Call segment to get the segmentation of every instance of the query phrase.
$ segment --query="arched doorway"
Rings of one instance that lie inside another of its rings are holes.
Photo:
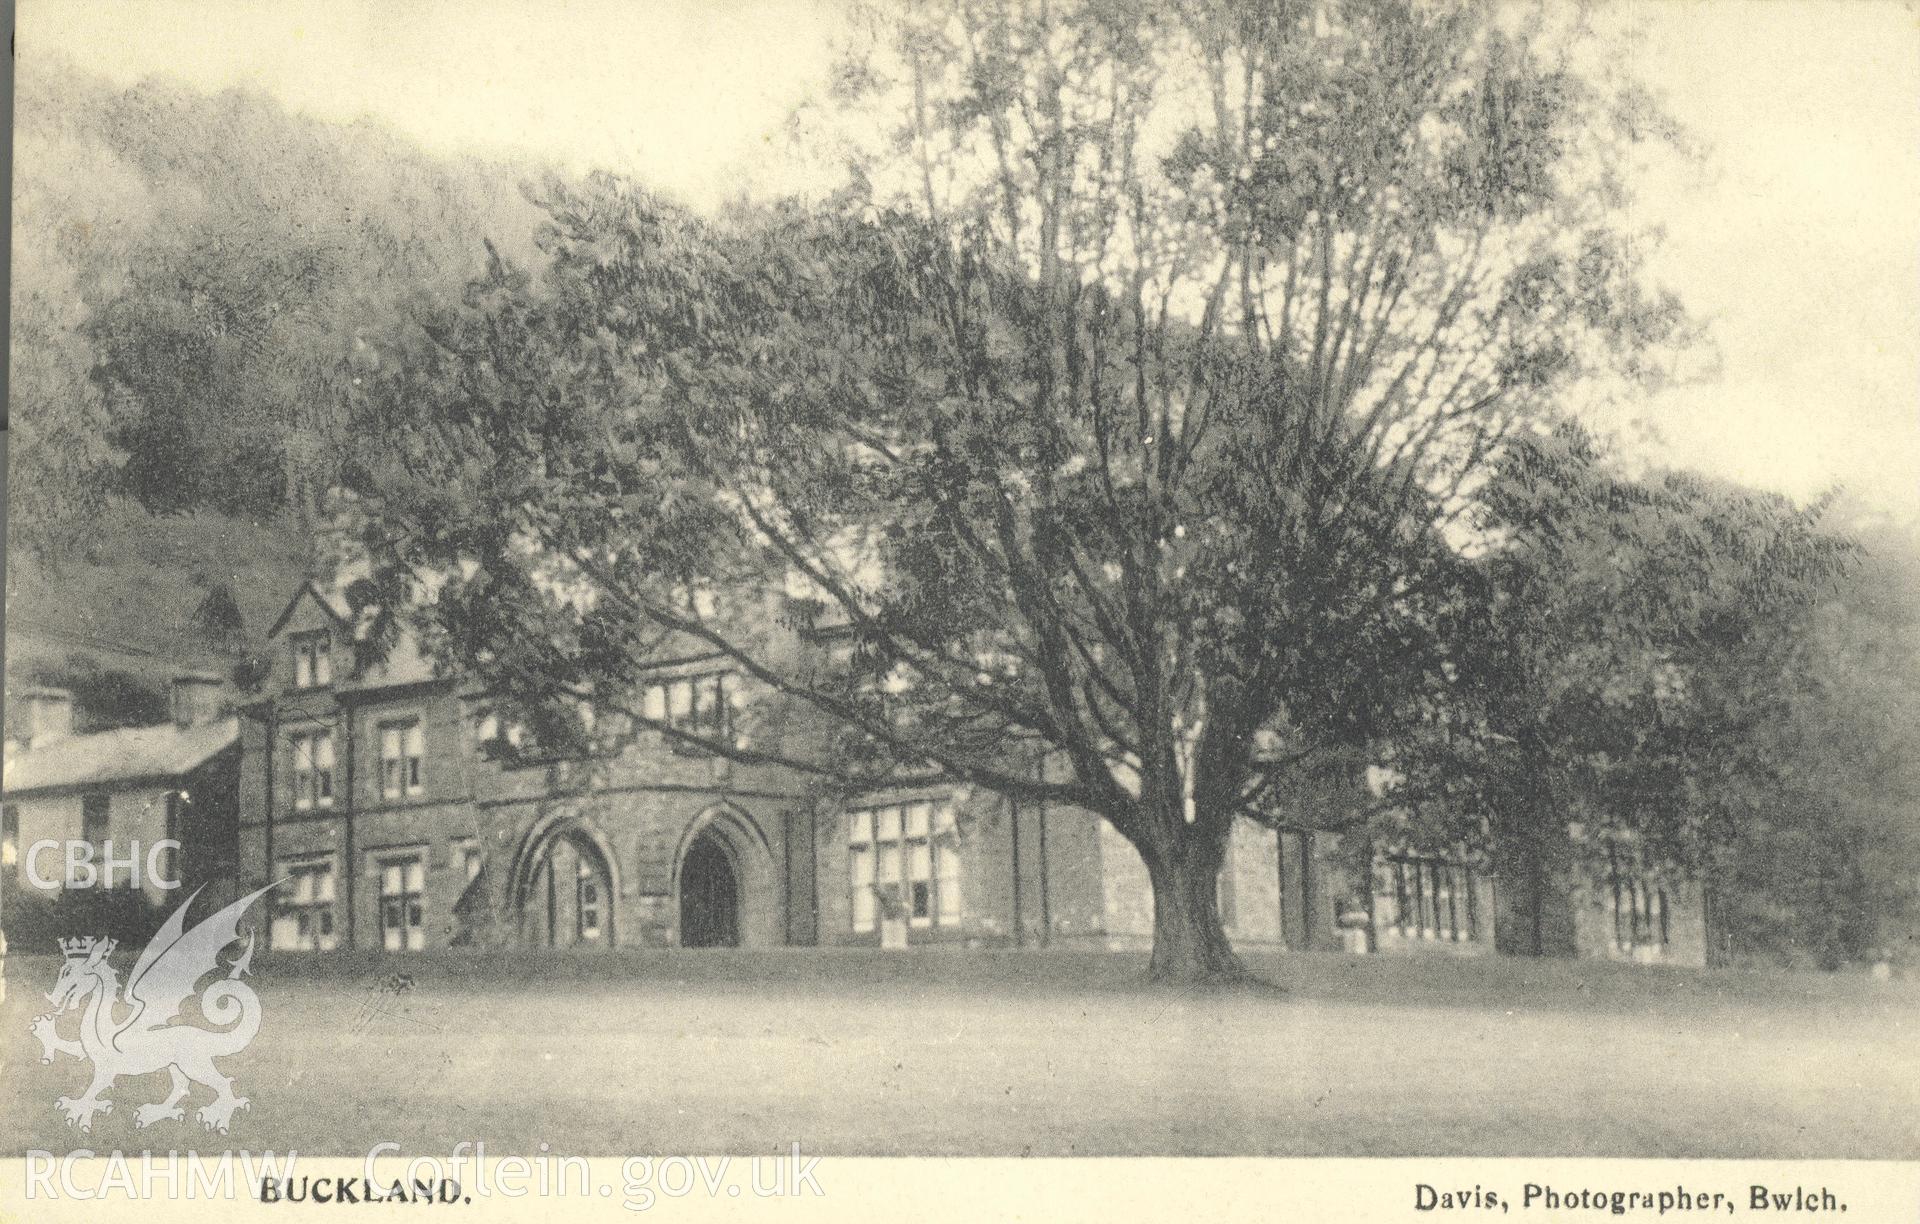
[[[614,884],[611,865],[602,846],[577,823],[547,829],[530,841],[519,872],[517,894],[523,943],[531,946],[596,948],[610,946],[614,940]]]
[[[710,829],[697,836],[687,850],[681,866],[679,892],[681,944],[687,947],[735,947],[740,943],[739,880],[731,855],[719,837]]]
[[[676,848],[670,894],[675,910],[677,944],[686,947],[770,947],[782,943],[782,895],[768,841],[750,814],[730,803],[711,806],[690,820]]]

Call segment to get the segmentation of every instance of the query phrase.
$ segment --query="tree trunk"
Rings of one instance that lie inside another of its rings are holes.
[[[1218,856],[1200,855],[1190,845],[1164,859],[1147,855],[1147,866],[1154,899],[1154,937],[1150,973],[1155,981],[1194,985],[1230,984],[1245,980],[1248,973],[1226,937],[1218,908]]]

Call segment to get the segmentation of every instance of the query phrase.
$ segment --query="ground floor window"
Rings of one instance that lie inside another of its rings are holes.
[[[280,897],[270,928],[270,944],[275,950],[318,951],[332,950],[337,944],[335,917],[335,871],[332,856],[281,860],[279,875],[285,882],[275,895]]]
[[[1375,862],[1374,899],[1375,930],[1396,933],[1404,938],[1459,942],[1480,939],[1480,920],[1475,873],[1465,865],[1437,857],[1393,856]]]
[[[416,951],[424,948],[424,856],[416,855],[381,859],[381,924],[383,948],[388,951]]]
[[[597,939],[601,933],[601,888],[599,876],[592,865],[583,858],[577,866],[576,899],[576,934],[579,939]]]
[[[903,919],[916,928],[957,925],[961,918],[962,862],[957,829],[950,803],[921,800],[900,804],[850,810],[847,815],[852,927],[858,933],[873,932],[880,917]]]
[[[1663,887],[1636,869],[1617,852],[1610,854],[1611,909],[1616,951],[1630,952],[1636,949],[1665,949],[1670,939],[1668,897]]]

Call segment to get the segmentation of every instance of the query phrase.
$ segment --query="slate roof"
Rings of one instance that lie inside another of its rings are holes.
[[[41,790],[103,785],[140,779],[183,776],[238,741],[238,719],[228,718],[185,729],[171,723],[70,736],[8,754],[0,780],[0,788],[10,798]]]

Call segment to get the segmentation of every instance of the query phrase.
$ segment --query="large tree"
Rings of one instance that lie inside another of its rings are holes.
[[[1142,854],[1155,893],[1155,974],[1187,980],[1237,977],[1214,895],[1228,828],[1305,763],[1379,742],[1447,676],[1449,620],[1460,608],[1462,516],[1504,442],[1571,394],[1655,371],[1649,352],[1679,338],[1678,308],[1642,286],[1612,159],[1652,115],[1641,97],[1606,84],[1578,30],[1548,30],[1487,6],[1301,3],[1163,5],[1113,0],[1095,4],[926,4],[886,14],[799,133],[854,171],[831,200],[697,223],[613,178],[552,192],[541,284],[502,261],[421,333],[400,335],[358,386],[368,451],[359,473],[389,581],[422,576],[439,591],[425,614],[442,657],[534,702],[570,695],[676,736],[638,697],[647,668],[692,642],[837,730],[818,754],[716,741],[710,750],[860,780],[930,763],[956,778],[1100,813]],[[823,672],[747,622],[705,615],[682,594],[700,580],[786,589],[800,620],[852,638],[851,662]],[[834,131],[886,131],[881,143],[829,140]]]

